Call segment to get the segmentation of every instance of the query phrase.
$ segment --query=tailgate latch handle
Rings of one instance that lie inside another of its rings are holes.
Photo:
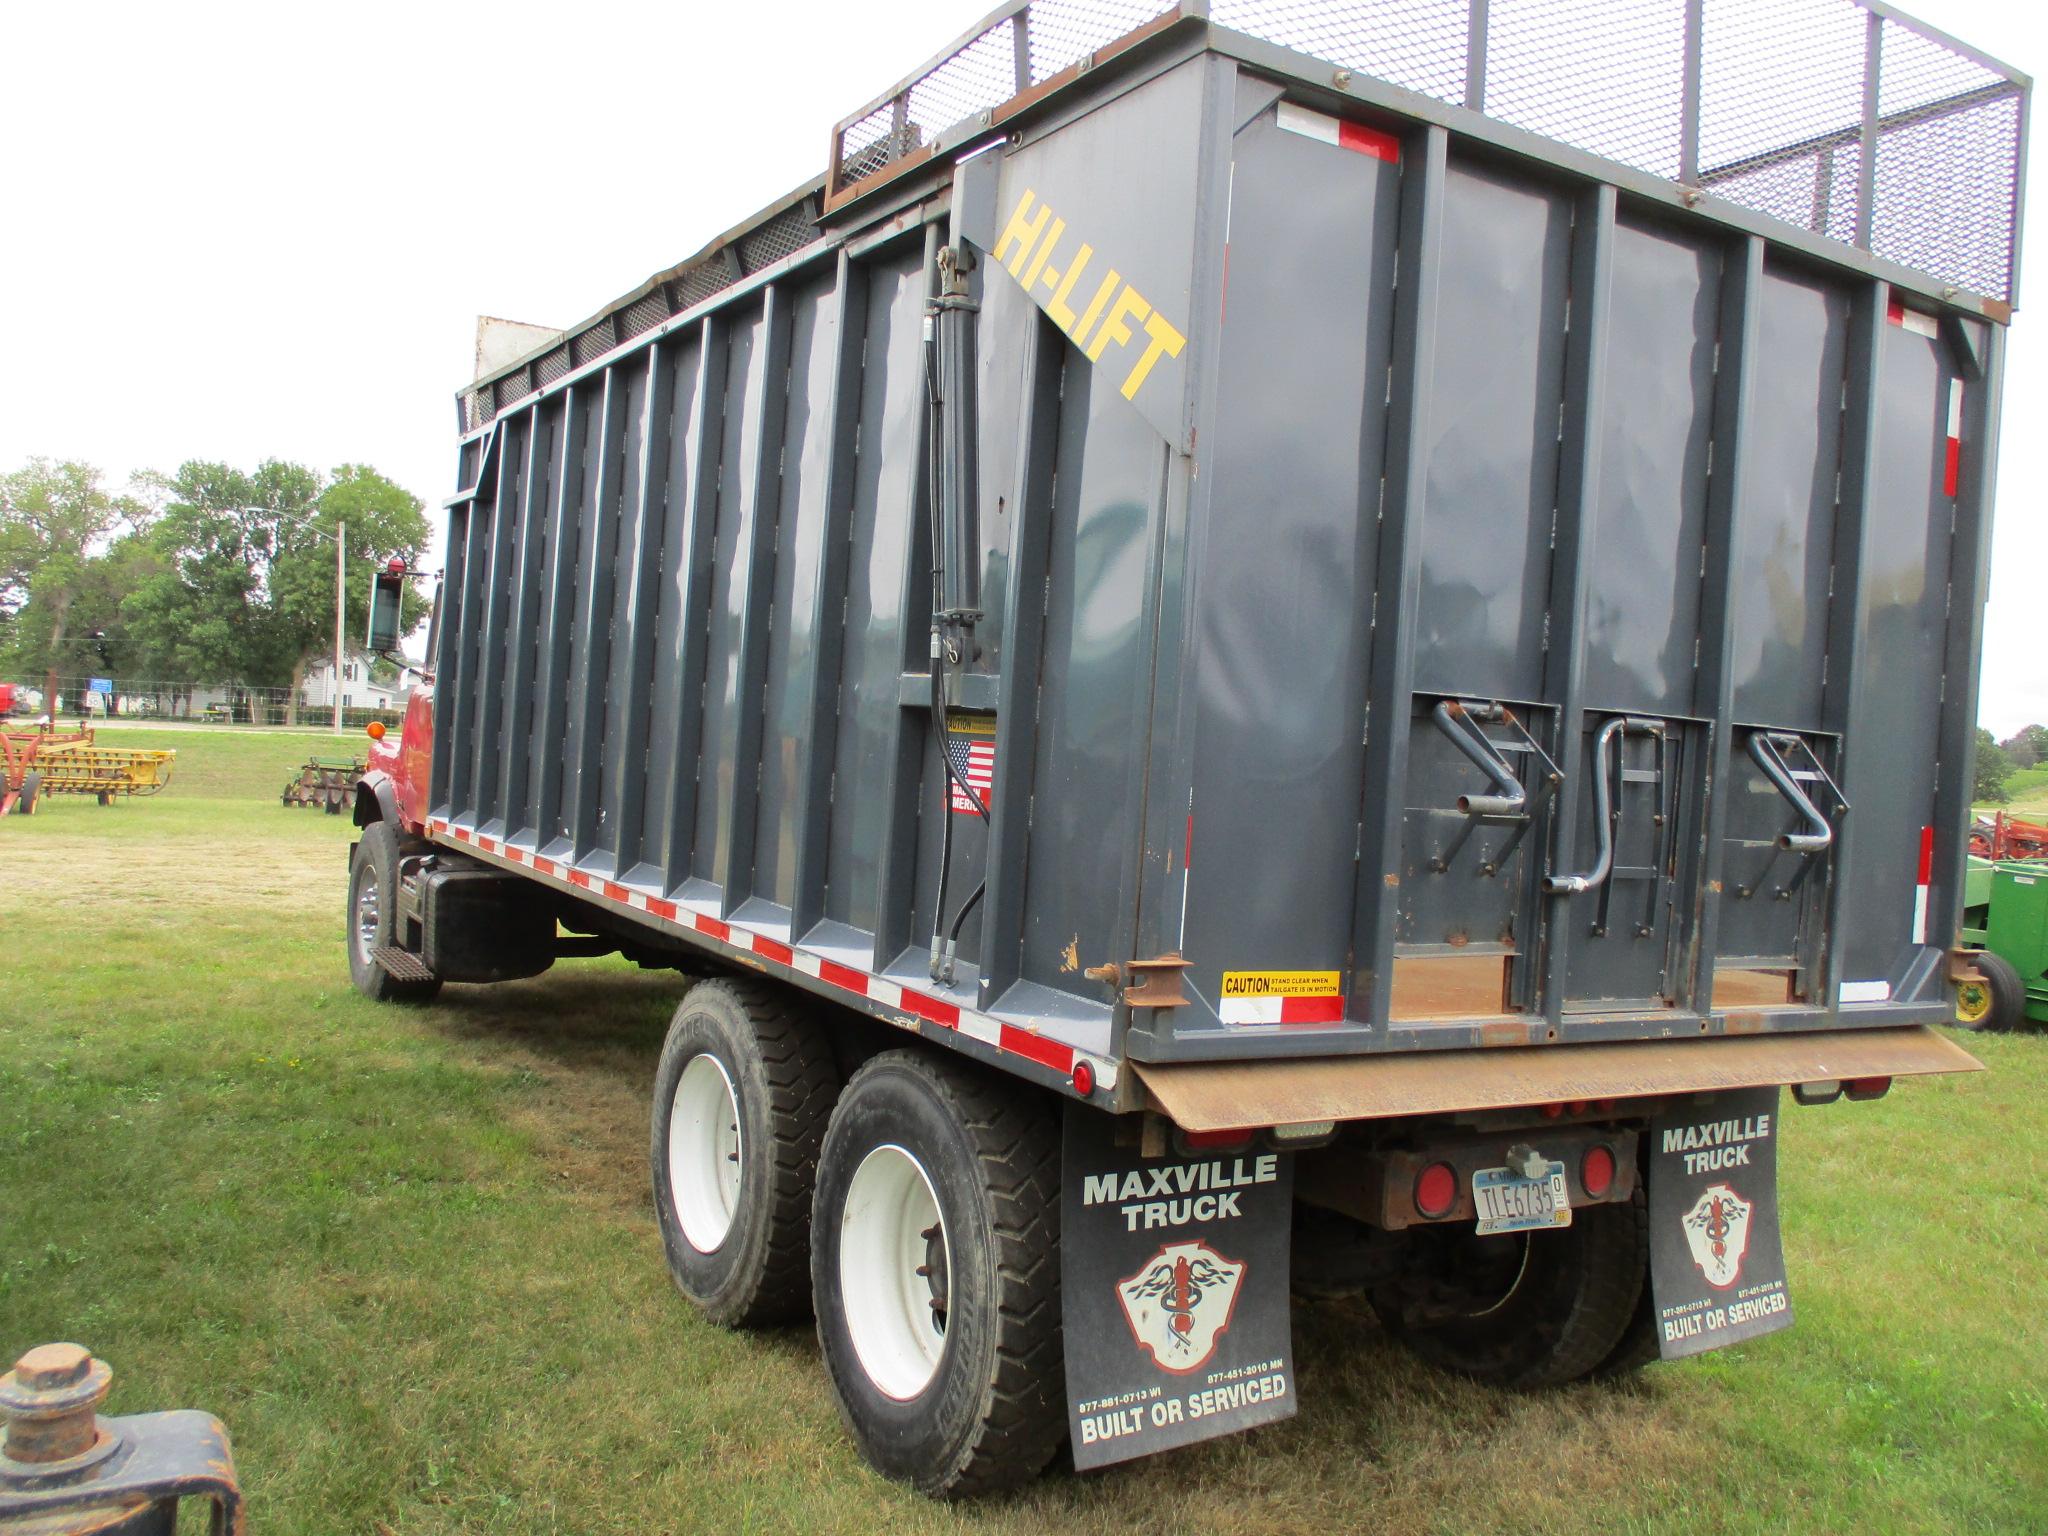
[[[1748,738],[1748,753],[1759,769],[1792,806],[1804,823],[1804,830],[1781,833],[1775,841],[1780,849],[1806,856],[1829,849],[1835,832],[1798,780],[1802,777],[1826,782],[1844,812],[1849,805],[1801,735],[1756,730]],[[1784,755],[1787,748],[1796,749],[1812,766],[1796,775]]]
[[[1594,823],[1598,840],[1594,866],[1584,873],[1568,875],[1549,874],[1542,879],[1545,894],[1571,896],[1591,892],[1607,882],[1614,864],[1614,843],[1609,762],[1616,738],[1624,733],[1661,736],[1666,726],[1659,720],[1614,715],[1603,724],[1594,742],[1593,758]]]
[[[1438,730],[1493,783],[1494,794],[1461,795],[1456,804],[1461,813],[1476,816],[1518,816],[1526,809],[1528,795],[1509,764],[1472,720],[1512,718],[1504,706],[1496,704],[1472,706],[1455,699],[1443,699],[1436,704],[1431,715]]]

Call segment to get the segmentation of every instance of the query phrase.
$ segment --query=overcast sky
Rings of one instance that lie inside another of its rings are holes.
[[[832,4],[426,4],[34,4],[1,2],[0,185],[0,469],[38,455],[96,462],[116,477],[193,458],[371,463],[435,506],[452,488],[455,390],[468,379],[479,313],[563,326],[576,321],[823,168],[830,124],[905,74],[987,10],[986,0],[933,0],[915,7]],[[2048,641],[2039,584],[2048,562],[2041,405],[2048,400],[2048,314],[2023,314],[2012,331],[1981,719],[1999,735],[2048,716]],[[2023,0],[1917,0],[1913,13],[2033,74],[2048,61],[2048,8]],[[2048,233],[2028,241],[2022,296],[2048,312]],[[2038,210],[2047,155],[2034,154],[2029,189]]]

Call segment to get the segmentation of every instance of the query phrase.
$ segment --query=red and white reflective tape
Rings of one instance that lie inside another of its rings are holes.
[[[1909,308],[1897,298],[1892,298],[1888,303],[1887,317],[1890,323],[1901,327],[1910,332],[1930,338],[1938,337],[1938,323],[1934,316]]]
[[[1025,1027],[980,1013],[668,900],[588,873],[438,818],[429,823],[430,831],[463,844],[486,857],[526,869],[557,884],[626,907],[727,950],[787,969],[879,1006],[900,1025],[914,1030],[926,1025],[952,1031],[1005,1054],[1017,1056],[1066,1076],[1080,1094],[1116,1086],[1119,1068],[1114,1060],[1076,1049]]]
[[[1391,164],[1398,164],[1400,156],[1400,141],[1395,135],[1314,111],[1283,101],[1277,108],[1277,126],[1283,130],[1372,157]]]
[[[1958,494],[1963,412],[1963,384],[1960,378],[1950,380],[1945,439],[1944,494],[1952,498]]]
[[[1923,944],[1927,942],[1930,891],[1933,862],[1934,829],[1931,825],[1921,828],[1914,903],[1913,942]]]
[[[1341,994],[1298,996],[1222,997],[1218,1004],[1218,1019],[1225,1024],[1250,1025],[1296,1025],[1341,1024],[1345,1016],[1345,1000]]]

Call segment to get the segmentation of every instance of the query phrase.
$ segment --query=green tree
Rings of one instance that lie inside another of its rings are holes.
[[[130,550],[115,559],[113,550],[128,541],[114,536],[147,528],[154,512],[148,500],[105,488],[100,470],[80,462],[31,458],[24,468],[0,477],[0,614],[5,614],[6,666],[27,675],[45,672],[71,673],[105,664],[92,633],[112,618],[107,592],[130,568]]]
[[[2010,797],[2005,782],[2013,770],[2012,759],[1988,731],[1980,726],[1977,730],[1973,790],[1973,804],[2004,804]]]
[[[122,608],[129,633],[175,676],[293,689],[292,699],[308,666],[331,653],[335,606],[335,537],[337,526],[346,522],[344,627],[347,640],[357,644],[366,624],[372,567],[394,554],[416,564],[430,531],[419,500],[366,465],[342,465],[329,482],[307,467],[272,460],[247,473],[219,463],[190,462],[160,481],[166,505],[154,537],[165,568],[131,595]],[[415,619],[425,600],[411,596]]]
[[[1997,744],[2005,753],[2013,768],[2023,770],[2036,766],[2042,759],[2041,745],[2034,733],[2042,733],[2042,726],[2028,726]]]

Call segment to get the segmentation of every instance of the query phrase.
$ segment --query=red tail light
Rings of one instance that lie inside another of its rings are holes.
[[[1448,1214],[1455,1206],[1457,1195],[1457,1180],[1455,1172],[1449,1164],[1440,1162],[1426,1166],[1417,1177],[1414,1190],[1414,1200],[1419,1213],[1428,1219],[1438,1219]]]
[[[1597,1199],[1605,1196],[1613,1186],[1616,1170],[1615,1158],[1611,1149],[1603,1144],[1596,1144],[1585,1153],[1581,1166],[1581,1183],[1588,1195]]]

